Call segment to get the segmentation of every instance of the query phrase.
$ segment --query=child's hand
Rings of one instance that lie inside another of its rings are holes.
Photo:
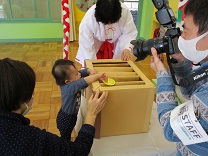
[[[96,71],[92,69],[88,69],[87,72],[90,76],[91,75],[96,74]]]
[[[104,79],[104,81],[108,81],[108,77],[104,72],[103,74],[99,74],[99,79],[103,81]]]

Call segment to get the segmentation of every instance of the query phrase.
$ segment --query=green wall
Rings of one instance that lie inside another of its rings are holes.
[[[139,6],[137,18],[137,26],[138,34],[137,38],[143,38],[147,40],[147,39],[151,38],[151,34],[152,26],[153,16],[154,6],[152,2],[152,0],[139,0]]]
[[[63,26],[61,22],[59,23],[0,23],[0,42],[31,42],[58,41],[62,41],[63,35]],[[154,4],[153,6],[152,0],[140,0],[139,3],[139,7],[137,19],[137,26],[138,34],[137,38],[142,38],[147,39],[151,38],[151,34],[153,17],[152,17],[154,9]]]
[[[41,41],[39,42],[48,41],[62,41],[63,35],[63,27],[62,23],[0,23],[0,42],[36,42]]]

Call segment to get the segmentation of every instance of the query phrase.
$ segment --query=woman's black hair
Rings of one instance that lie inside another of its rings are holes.
[[[120,1],[118,0],[97,0],[95,11],[95,17],[97,22],[102,22],[104,24],[114,23],[118,22],[121,17],[122,10]]]
[[[34,70],[26,63],[21,61],[13,60],[9,58],[5,58],[5,59],[0,60],[0,75],[1,73],[0,80],[0,111],[14,111],[19,109],[21,104],[30,101],[31,98],[34,91],[35,84],[36,78]]]
[[[69,73],[67,71],[69,70],[69,66],[72,66],[76,68],[74,64],[75,63],[69,60],[61,59],[57,59],[59,60],[56,60],[53,66],[52,70],[52,74],[56,81],[56,84],[60,86],[65,84],[65,80],[69,78]]]

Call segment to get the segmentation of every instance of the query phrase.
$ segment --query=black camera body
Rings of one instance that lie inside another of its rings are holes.
[[[140,39],[131,41],[131,45],[132,43],[134,46],[133,50],[133,54],[137,57],[136,61],[144,60],[148,55],[152,55],[151,52],[151,48],[153,47],[157,49],[158,54],[162,53],[166,53],[169,55],[171,55],[175,53],[178,49],[177,44],[176,45],[179,36],[181,35],[180,30],[179,28],[176,28],[176,20],[174,14],[172,10],[168,5],[168,0],[152,0],[154,5],[158,10],[155,14],[157,19],[160,24],[167,28],[166,32],[164,37],[153,38],[146,41]]]

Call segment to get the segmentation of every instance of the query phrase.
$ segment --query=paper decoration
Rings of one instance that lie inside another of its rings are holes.
[[[68,48],[69,39],[70,25],[69,20],[70,22],[69,18],[70,16],[69,5],[68,0],[62,0],[62,16],[63,20],[62,18],[63,24],[63,35],[64,33],[63,38],[63,59],[68,59],[69,47]]]

